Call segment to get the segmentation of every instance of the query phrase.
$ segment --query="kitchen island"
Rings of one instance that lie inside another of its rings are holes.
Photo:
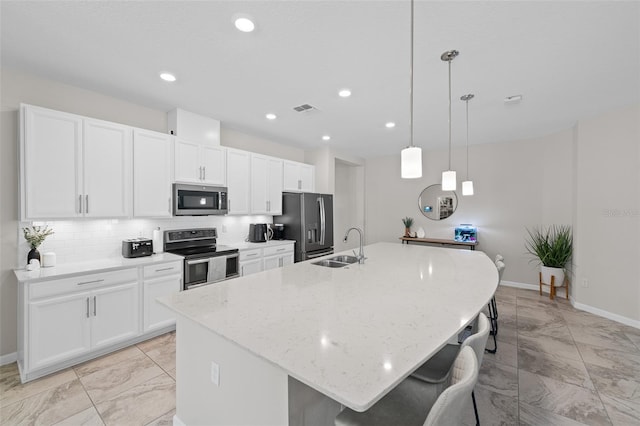
[[[497,288],[498,276],[493,262],[482,252],[456,250],[389,243],[378,243],[365,247],[366,262],[339,268],[318,266],[309,261],[181,293],[159,301],[177,313],[177,401],[176,424],[262,424],[332,424],[332,416],[344,405],[358,411],[365,411],[441,348],[470,322],[490,299]]]

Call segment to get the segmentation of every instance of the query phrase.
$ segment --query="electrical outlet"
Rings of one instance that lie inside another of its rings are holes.
[[[585,288],[588,288],[589,286],[588,279],[584,278],[581,281],[581,286]]]
[[[211,366],[211,382],[217,386],[219,386],[219,378],[220,372],[219,365],[212,361]]]

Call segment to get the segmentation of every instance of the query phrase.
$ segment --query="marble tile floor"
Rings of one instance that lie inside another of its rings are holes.
[[[482,425],[640,425],[640,330],[574,309],[565,299],[549,300],[547,295],[540,296],[534,291],[501,287],[496,295],[500,315],[497,354],[485,354],[475,392]],[[23,385],[19,381],[16,363],[0,367],[0,425],[171,425],[175,409],[175,333],[170,333],[120,351]],[[466,425],[475,425],[470,397],[466,407]]]

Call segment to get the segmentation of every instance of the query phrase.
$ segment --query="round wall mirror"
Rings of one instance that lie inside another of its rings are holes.
[[[433,220],[442,220],[451,216],[456,210],[458,201],[455,191],[443,191],[440,184],[435,184],[425,188],[421,193],[418,200],[418,206],[421,213],[426,217]]]

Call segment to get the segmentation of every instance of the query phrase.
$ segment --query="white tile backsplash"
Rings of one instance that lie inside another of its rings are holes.
[[[40,253],[49,252],[56,252],[57,264],[72,263],[121,256],[121,242],[125,239],[137,237],[152,238],[153,230],[160,226],[161,231],[176,229],[206,227],[216,227],[218,232],[218,243],[228,245],[244,242],[247,237],[250,223],[272,223],[272,216],[253,215],[255,216],[191,216],[163,219],[119,219],[30,222],[19,223],[18,234],[18,259],[20,263],[16,268],[22,268],[26,263],[27,254],[30,249],[22,234],[22,227],[28,226],[34,223],[40,225],[47,225],[54,230],[54,234],[50,235],[39,248]]]

